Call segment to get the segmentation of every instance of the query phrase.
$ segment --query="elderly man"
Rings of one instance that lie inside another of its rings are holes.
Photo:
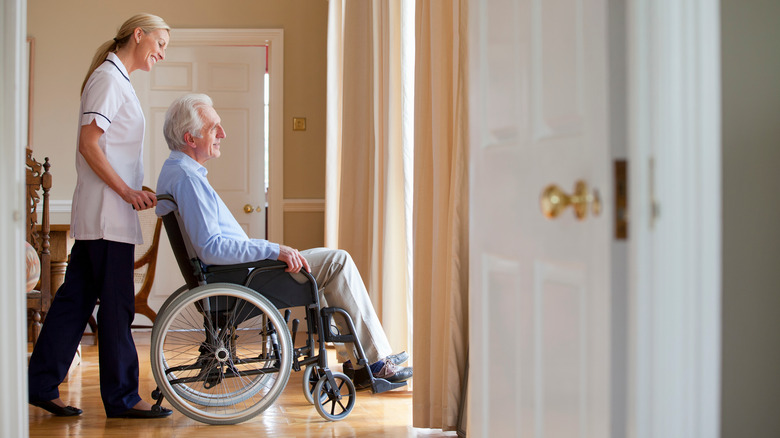
[[[184,226],[198,256],[203,263],[223,265],[243,263],[266,259],[283,261],[288,265],[287,272],[296,273],[305,268],[314,277],[328,305],[345,309],[353,320],[358,338],[369,361],[373,376],[398,383],[412,377],[413,368],[398,366],[409,358],[406,352],[393,355],[389,343],[369,298],[365,286],[355,265],[346,251],[321,248],[299,251],[290,247],[260,239],[250,239],[229,211],[206,177],[205,161],[221,156],[221,140],[227,136],[210,97],[200,94],[190,94],[182,97],[173,102],[167,111],[163,128],[165,138],[171,152],[163,166],[158,180],[157,194],[171,194],[177,202]],[[173,209],[171,203],[159,203],[156,211],[161,217]],[[358,388],[366,388],[367,382],[354,382]],[[345,372],[350,373],[351,361],[345,364]],[[351,349],[347,352],[354,360],[354,354]]]

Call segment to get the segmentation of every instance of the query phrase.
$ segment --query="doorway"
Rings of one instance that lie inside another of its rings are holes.
[[[280,204],[282,189],[281,167],[282,145],[282,30],[174,29],[165,60],[148,74],[133,75],[132,81],[147,118],[144,158],[146,173],[144,184],[154,188],[161,167],[169,153],[162,131],[166,109],[175,98],[188,93],[206,93],[212,98],[227,134],[220,159],[208,162],[209,180],[249,236],[271,240],[281,234]],[[159,307],[170,292],[181,286],[179,279],[161,277],[156,280],[149,296],[152,309]],[[158,260],[158,269],[176,271],[177,266],[167,240],[162,239]]]

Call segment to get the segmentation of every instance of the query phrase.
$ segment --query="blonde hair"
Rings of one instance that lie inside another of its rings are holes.
[[[133,16],[124,22],[113,39],[106,42],[101,45],[94,56],[91,64],[81,88],[82,94],[88,80],[91,75],[106,59],[110,52],[115,52],[127,44],[136,28],[140,28],[146,34],[158,29],[164,29],[170,31],[169,25],[160,17],[152,14],[143,13]]]

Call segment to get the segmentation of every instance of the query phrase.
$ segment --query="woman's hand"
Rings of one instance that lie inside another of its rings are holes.
[[[277,260],[285,262],[288,266],[285,271],[287,272],[298,273],[303,267],[308,272],[310,272],[310,268],[306,259],[301,255],[299,251],[288,246],[279,244],[280,251]]]
[[[88,125],[82,126],[79,141],[79,151],[89,165],[96,174],[99,177],[126,202],[130,204],[138,211],[156,206],[156,198],[155,194],[141,190],[135,190],[129,187],[116,172],[109,162],[99,145],[98,141],[100,137],[104,133],[94,120]]]
[[[122,198],[127,202],[132,205],[135,210],[140,211],[156,206],[157,203],[156,194],[143,190],[134,190],[129,188],[125,193],[121,194]]]
[[[79,152],[98,177],[101,179],[127,203],[132,205],[137,210],[143,210],[157,205],[157,198],[151,193],[141,191],[130,188],[111,165],[100,147],[98,141],[103,132],[94,120],[88,125],[81,126],[81,134],[79,137]]]

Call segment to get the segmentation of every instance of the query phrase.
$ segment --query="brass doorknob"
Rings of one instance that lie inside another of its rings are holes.
[[[244,212],[248,214],[252,213],[254,211],[261,212],[263,207],[259,206],[255,209],[252,205],[248,204],[246,204],[243,208]]]
[[[587,185],[584,181],[580,180],[575,183],[575,189],[573,195],[568,195],[556,185],[552,184],[546,187],[542,193],[540,199],[541,210],[545,216],[550,219],[556,218],[567,207],[571,205],[574,209],[575,215],[578,220],[582,220],[586,217],[587,213],[588,204],[590,204],[592,213],[595,217],[601,213],[601,202],[598,191],[594,189],[592,193],[589,192]]]

